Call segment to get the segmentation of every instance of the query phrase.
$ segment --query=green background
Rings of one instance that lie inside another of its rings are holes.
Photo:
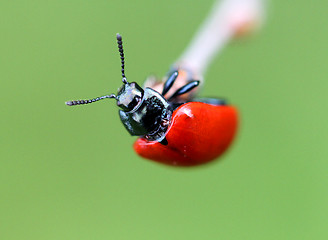
[[[251,37],[231,43],[212,64],[206,76],[206,82],[202,95],[226,97],[239,108],[241,115],[241,127],[235,144],[221,160],[201,167],[191,168],[172,168],[142,159],[135,154],[131,146],[135,139],[129,136],[120,122],[115,104],[108,100],[90,106],[70,108],[63,105],[66,100],[86,98],[114,92],[120,85],[120,66],[115,37],[118,31],[124,36],[128,78],[142,83],[146,76],[152,73],[162,76],[181,53],[212,5],[212,1],[167,0],[163,1],[100,1],[0,1],[0,97],[1,101],[0,176],[0,239],[66,239],[251,239],[328,239],[328,173],[327,74],[328,1],[323,0],[273,1],[269,4],[268,19],[262,31]]]

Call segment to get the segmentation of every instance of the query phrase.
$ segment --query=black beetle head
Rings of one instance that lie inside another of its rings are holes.
[[[119,90],[116,99],[117,101],[117,105],[125,111],[130,111],[132,110],[140,103],[144,93],[144,91],[137,83],[133,82],[131,83],[127,83],[122,86]]]

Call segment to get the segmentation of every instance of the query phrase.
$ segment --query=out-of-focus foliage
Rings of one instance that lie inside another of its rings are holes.
[[[75,1],[48,1],[33,0],[29,1],[1,1],[0,6],[0,57],[1,91],[0,184],[0,239],[16,239],[46,240],[99,239],[261,239],[327,239],[328,165],[327,82],[328,30],[326,26],[328,5],[327,1],[274,1],[270,2],[267,23],[257,35],[231,43],[208,69],[202,96],[223,96],[239,107],[242,119],[238,139],[225,157],[215,163],[193,169],[169,168],[137,157],[130,146],[134,140],[123,128],[119,120],[115,103],[108,100],[89,106],[70,108],[64,105],[65,101],[115,92],[120,85],[120,63],[114,36],[119,31],[125,39],[126,73],[129,80],[142,82],[151,72],[163,76],[173,61],[178,57],[211,7],[212,1],[146,1]]]

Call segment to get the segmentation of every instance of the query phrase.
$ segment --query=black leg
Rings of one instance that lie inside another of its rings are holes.
[[[164,138],[160,143],[163,145],[168,145],[168,142],[166,138]]]
[[[169,101],[170,101],[178,96],[186,93],[190,91],[194,88],[198,86],[200,82],[198,81],[192,81],[190,82],[177,90],[168,100]]]
[[[178,76],[178,71],[174,71],[176,72],[173,72],[164,84],[163,90],[162,93],[163,96],[170,90]]]
[[[225,99],[211,98],[196,98],[192,100],[194,101],[192,102],[201,102],[213,105],[227,105],[227,103]]]

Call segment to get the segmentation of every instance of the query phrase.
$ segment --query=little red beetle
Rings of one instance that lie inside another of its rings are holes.
[[[65,102],[69,106],[86,104],[98,101],[107,98],[111,98],[116,99],[118,108],[120,107],[119,115],[124,126],[131,135],[141,137],[134,143],[134,149],[141,156],[159,162],[170,165],[185,166],[190,166],[202,164],[211,161],[224,153],[231,143],[235,135],[238,123],[237,111],[233,106],[227,105],[225,101],[221,99],[211,98],[193,98],[192,90],[199,85],[199,81],[191,79],[185,76],[193,76],[183,69],[175,69],[168,74],[168,77],[160,93],[149,87],[143,88],[134,82],[129,83],[126,78],[124,66],[125,62],[122,41],[122,37],[117,33],[117,41],[122,63],[122,79],[123,85],[118,91],[117,95],[112,94],[92,99]],[[186,84],[176,90],[167,98],[164,97],[173,87],[177,80],[179,75],[183,75]]]
[[[121,58],[122,68],[122,79],[123,85],[119,90],[117,95],[112,94],[92,99],[66,102],[68,106],[92,103],[107,98],[113,98],[117,100],[117,104],[121,109],[119,113],[122,123],[130,134],[134,136],[140,136],[134,144],[135,151],[142,157],[166,164],[177,166],[195,166],[211,161],[224,153],[232,142],[236,133],[238,124],[238,117],[237,110],[222,99],[210,98],[195,98],[196,91],[201,85],[205,71],[216,54],[232,39],[245,33],[249,33],[262,23],[264,12],[264,5],[262,0],[221,0],[216,2],[202,26],[180,58],[176,61],[166,79],[162,81],[149,77],[142,88],[135,82],[129,83],[126,78],[124,70],[124,56],[121,35],[117,35],[118,46]]]

